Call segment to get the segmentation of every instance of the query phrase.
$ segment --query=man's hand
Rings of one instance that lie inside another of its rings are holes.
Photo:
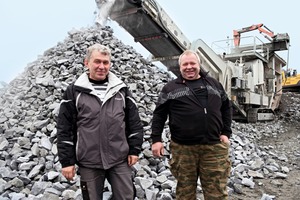
[[[152,154],[157,157],[162,157],[164,154],[164,147],[162,142],[157,142],[153,144],[152,145]]]
[[[137,163],[138,159],[138,156],[134,155],[129,155],[128,158],[128,165],[131,166],[132,166]]]
[[[70,181],[73,180],[73,179],[75,175],[75,166],[73,165],[74,166],[70,166],[62,168],[62,174],[66,179]]]
[[[225,135],[220,135],[220,141],[224,143],[229,144],[230,142],[227,136]]]

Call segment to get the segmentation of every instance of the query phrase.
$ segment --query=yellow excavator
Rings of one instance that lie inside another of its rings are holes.
[[[297,70],[295,69],[289,69],[287,70],[282,72],[282,79],[283,81],[282,88],[284,92],[290,91],[288,92],[300,92],[300,74],[297,74]]]

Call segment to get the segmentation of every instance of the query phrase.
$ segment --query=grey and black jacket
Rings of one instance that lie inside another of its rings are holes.
[[[70,166],[75,164],[90,168],[95,168],[108,169],[126,160],[128,155],[138,155],[141,151],[141,147],[143,140],[143,129],[136,104],[130,92],[125,84],[111,72],[108,73],[108,87],[103,102],[98,98],[96,92],[90,82],[86,73],[82,74],[75,83],[68,86],[63,96],[57,121],[57,141],[59,160],[63,167]]]
[[[172,140],[180,144],[190,145],[203,144],[213,144],[220,143],[220,135],[222,134],[230,137],[232,132],[231,128],[232,112],[231,102],[230,102],[222,85],[214,78],[202,75],[208,94],[207,105],[203,106],[185,82],[185,80],[181,77],[171,81],[164,86],[161,92],[153,115],[151,139],[153,143],[161,141],[161,136],[165,123],[169,116],[169,124]]]

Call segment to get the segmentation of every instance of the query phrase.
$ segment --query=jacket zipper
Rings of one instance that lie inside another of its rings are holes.
[[[193,89],[189,87],[189,86],[184,80],[183,84],[184,82],[184,85],[188,87],[193,94],[196,99],[198,100],[199,104],[203,109],[205,116],[205,128],[207,132],[208,130],[207,118],[206,114],[207,116],[207,111],[206,107],[203,107],[203,106],[197,97]],[[205,81],[204,84],[206,85]]]

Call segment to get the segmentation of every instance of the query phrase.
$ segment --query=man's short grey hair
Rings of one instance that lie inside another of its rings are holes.
[[[199,65],[200,65],[201,61],[200,63],[200,58],[196,52],[192,50],[186,50],[179,56],[178,63],[180,67],[182,57],[183,55],[194,54],[196,57],[198,61]]]
[[[95,44],[91,46],[87,49],[86,58],[86,60],[90,60],[91,56],[94,51],[98,51],[99,52],[103,55],[108,55],[110,59],[111,57],[111,50],[107,47],[103,45],[96,43],[98,44]]]

